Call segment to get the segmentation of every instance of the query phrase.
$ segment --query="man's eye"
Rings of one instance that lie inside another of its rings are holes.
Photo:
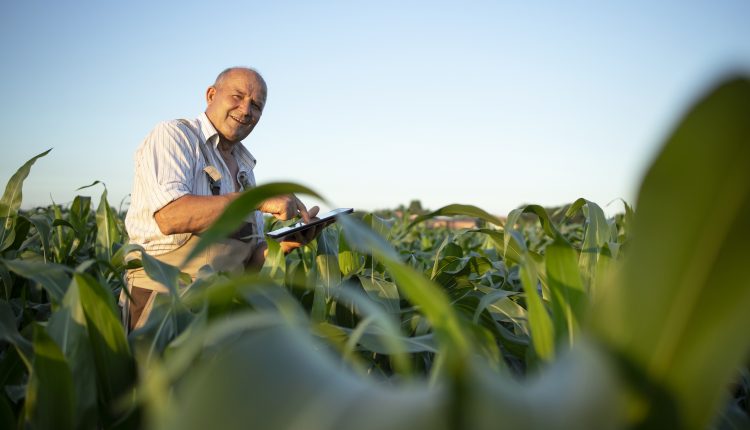
[[[236,94],[231,97],[235,100],[241,100],[242,97],[240,95],[236,95]]]

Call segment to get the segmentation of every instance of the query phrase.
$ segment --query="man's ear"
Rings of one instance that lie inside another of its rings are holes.
[[[216,93],[216,88],[213,86],[209,86],[206,92],[206,100],[209,105],[213,100],[214,97]]]

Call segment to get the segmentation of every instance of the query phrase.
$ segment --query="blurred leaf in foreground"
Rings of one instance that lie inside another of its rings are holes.
[[[604,341],[650,381],[650,391],[642,392],[642,401],[653,408],[633,406],[631,413],[645,421],[665,412],[658,401],[649,395],[665,390],[675,396],[675,409],[683,421],[669,424],[699,429],[706,427],[728,393],[727,387],[750,350],[750,337],[746,334],[750,323],[750,278],[746,275],[750,257],[750,80],[736,79],[725,83],[704,98],[689,111],[647,173],[640,190],[631,247],[627,254],[621,276],[610,290],[602,292],[602,304],[596,310],[595,328]],[[668,425],[662,421],[652,425]]]

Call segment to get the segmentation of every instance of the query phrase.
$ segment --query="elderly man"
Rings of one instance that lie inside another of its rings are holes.
[[[198,240],[196,235],[207,229],[220,215],[227,205],[239,196],[239,192],[255,185],[253,171],[256,161],[241,141],[250,134],[258,122],[266,102],[267,86],[260,74],[252,69],[235,67],[223,71],[206,91],[207,108],[203,114],[194,120],[173,120],[158,124],[140,145],[135,156],[135,176],[131,196],[131,205],[125,221],[131,243],[139,244],[151,255],[169,264],[179,266]],[[213,246],[180,270],[195,278],[199,269],[208,265],[214,270],[236,272],[248,267],[261,267],[267,253],[263,232],[263,211],[284,221],[300,215],[306,223],[319,212],[317,206],[308,210],[294,195],[268,199],[247,219],[243,227],[233,237]],[[131,330],[142,326],[149,314],[156,294],[168,291],[164,286],[150,279],[141,268],[126,273],[126,282],[132,301],[122,294],[123,318]],[[288,252],[304,244],[318,233],[313,229],[307,237],[281,243],[282,251]]]

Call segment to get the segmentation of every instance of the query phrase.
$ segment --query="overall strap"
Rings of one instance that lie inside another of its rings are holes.
[[[199,149],[205,161],[206,166],[203,170],[208,180],[212,195],[220,195],[220,186],[221,174],[210,162],[209,152],[205,142],[204,142],[199,133],[187,119],[178,119],[179,122],[187,127],[196,137],[199,143]]]

